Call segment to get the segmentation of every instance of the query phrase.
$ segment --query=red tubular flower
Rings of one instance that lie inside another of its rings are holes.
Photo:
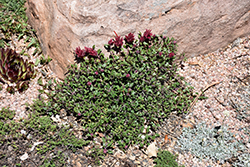
[[[91,48],[85,47],[85,55],[90,55],[96,57],[97,55],[97,51],[95,51],[95,50]]]
[[[140,42],[144,42],[145,40],[146,39],[142,36],[141,38],[140,36]]]
[[[121,36],[116,36],[118,37],[115,37],[115,39],[114,43],[117,48],[118,48],[122,47],[123,43],[123,38],[119,37]]]
[[[92,83],[91,82],[87,82],[87,84],[89,87]]]
[[[171,58],[176,54],[172,52],[170,53],[169,54],[170,59]]]
[[[132,44],[134,40],[135,40],[134,35],[133,33],[129,33],[126,37],[125,35],[125,41],[130,44]]]
[[[115,34],[118,38],[118,33],[117,35],[116,31],[114,31]]]
[[[129,78],[130,76],[130,74],[127,74],[126,77]]]
[[[151,39],[151,35],[152,36],[151,30],[147,30],[147,28],[143,35],[144,38],[147,39]]]
[[[109,45],[113,45],[114,44],[114,40],[112,39],[110,39],[108,43]]]
[[[85,53],[84,50],[80,50],[82,49],[78,46],[75,51],[75,52],[77,56],[77,57],[82,58],[83,58]]]
[[[162,56],[162,52],[159,52],[159,56]]]
[[[78,56],[81,52],[82,51],[80,47],[78,46],[75,51],[75,52]]]
[[[98,75],[98,72],[96,70],[95,74]]]

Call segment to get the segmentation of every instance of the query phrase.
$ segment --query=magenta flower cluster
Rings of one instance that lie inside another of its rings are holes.
[[[110,39],[108,43],[109,45],[113,45],[114,44],[114,40],[112,39]]]
[[[117,48],[121,48],[123,44],[123,38],[119,36],[118,35],[115,39],[114,44]]]
[[[170,53],[169,54],[170,59],[171,58],[176,54],[172,52]]]
[[[85,49],[81,49],[80,47],[77,47],[75,51],[76,54],[78,58],[82,58],[86,56],[90,56],[97,57],[97,53],[98,54],[96,50],[95,52],[95,50],[91,48],[85,47]]]
[[[117,35],[115,31],[116,36],[115,39],[110,39],[108,43],[111,47],[113,44],[116,48],[120,49],[123,45],[123,39],[122,37]],[[134,40],[135,40],[134,35],[133,33],[129,33],[129,34],[125,36],[125,42],[128,44],[133,44]]]
[[[82,58],[85,56],[90,56],[97,57],[98,54],[94,49],[86,47],[83,49],[82,49],[79,47],[77,47],[75,51],[76,54],[78,58]],[[108,43],[111,47],[113,45],[118,49],[120,49],[122,47],[123,43],[123,39],[120,35],[119,37],[115,31],[116,36],[115,39],[110,39]],[[140,42],[143,42],[149,40],[153,37],[155,38],[156,36],[151,33],[151,30],[146,29],[146,30],[140,38]],[[138,46],[137,45],[132,43],[135,41],[134,35],[133,33],[129,33],[129,34],[125,36],[125,42],[128,44],[133,44],[134,47]],[[175,53],[174,52],[170,52],[168,56],[171,58],[174,57]],[[87,82],[88,87],[89,86],[93,84],[91,82]],[[162,56],[163,54],[163,52],[159,52],[159,56]],[[126,74],[126,78],[129,78],[130,76],[130,74]],[[138,50],[136,50],[136,53],[138,54],[141,52]],[[96,70],[95,74],[97,75],[99,74]],[[102,69],[99,70],[102,72],[104,72],[104,70]],[[176,41],[173,41],[173,44],[176,44]],[[136,69],[135,73],[139,72]],[[165,35],[163,38],[166,39]]]
[[[146,29],[146,30],[143,35],[140,39],[140,42],[144,42],[146,40],[150,40],[152,35],[151,30]]]
[[[92,83],[91,82],[87,82],[87,84],[89,87]]]
[[[133,33],[129,33],[126,37],[125,35],[125,39],[126,43],[131,44],[134,42],[135,38],[134,39],[134,34]]]
[[[76,54],[78,58],[82,58],[85,56],[90,56],[97,57],[98,55],[97,51],[94,50],[94,49],[86,47],[83,49],[82,49],[79,47],[77,47],[75,51]],[[123,45],[123,39],[120,35],[119,37],[115,31],[114,31],[116,35],[115,39],[111,39],[108,41],[109,47],[113,45],[114,45],[117,50],[120,51],[120,50]],[[154,38],[156,37],[155,33],[154,36],[151,31],[153,30],[146,29],[146,30],[140,38],[139,41],[142,42],[149,40],[153,37]],[[125,42],[128,44],[133,44],[133,47],[136,47],[137,45],[132,43],[135,41],[135,37],[133,33],[129,33],[128,35],[125,35]],[[171,58],[174,57],[175,53],[171,52],[168,56]],[[159,56],[161,56],[164,54],[161,52],[159,52]],[[172,41],[173,45],[174,44],[178,43],[176,41]],[[136,53],[138,54],[141,52],[138,50],[136,50]],[[98,75],[98,72],[95,72],[96,75]],[[101,69],[101,72],[103,72],[103,69]],[[165,35],[163,38],[166,39]],[[128,76],[126,75],[126,77],[130,77]],[[150,45],[149,48],[151,47]]]
[[[121,36],[116,36],[115,39],[116,40],[110,39],[108,43],[111,47],[113,44],[114,44],[116,48],[121,48],[123,44],[123,38]]]

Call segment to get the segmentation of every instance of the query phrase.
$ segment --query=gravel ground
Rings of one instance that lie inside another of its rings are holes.
[[[225,48],[205,55],[200,55],[197,57],[189,58],[184,64],[183,69],[180,69],[179,74],[185,77],[187,82],[193,86],[196,92],[199,92],[209,86],[210,86],[204,94],[209,98],[205,100],[197,101],[188,116],[191,119],[195,119],[197,124],[204,121],[206,122],[207,127],[211,128],[215,126],[222,125],[227,126],[231,132],[236,134],[236,138],[249,146],[249,135],[245,135],[242,130],[245,127],[249,129],[250,125],[250,100],[249,96],[250,90],[250,41],[249,43],[250,36],[242,38],[239,38]],[[199,160],[190,154],[178,156],[178,162],[188,167],[202,166],[206,167],[211,166],[220,166],[220,165],[203,161],[199,162]],[[238,117],[243,114],[241,110],[245,110],[244,117]],[[238,109],[236,110],[237,107],[233,107],[233,104],[238,105]],[[250,148],[248,148],[248,152],[250,153]],[[230,166],[229,164],[225,164],[225,166]]]
[[[225,125],[233,132],[237,134],[236,138],[249,145],[249,136],[244,134],[241,129],[245,127],[250,127],[250,115],[249,106],[245,105],[250,102],[241,95],[245,93],[244,92],[249,94],[250,90],[247,90],[247,85],[249,88],[250,82],[250,36],[237,39],[234,43],[229,45],[225,48],[205,55],[200,55],[196,57],[190,58],[183,64],[183,68],[179,70],[179,74],[185,77],[187,82],[193,86],[196,92],[209,88],[205,92],[205,96],[210,97],[205,100],[198,100],[190,111],[187,117],[194,120],[197,124],[202,121],[206,122],[207,127],[212,127],[216,125]],[[17,92],[14,96],[9,94],[5,91],[6,85],[0,93],[0,108],[5,107],[9,107],[13,110],[16,110],[16,119],[27,116],[25,109],[25,103],[32,103],[33,100],[37,98],[39,93],[38,90],[42,88],[37,84],[37,80],[41,74],[40,72],[36,79],[32,80],[29,88],[25,93],[21,94]],[[179,164],[183,164],[187,167],[209,167],[222,166],[218,163],[212,162],[212,160],[200,160],[189,153],[187,154],[179,154],[177,160]],[[232,104],[241,106],[247,108],[248,113],[244,113],[244,117],[240,110],[238,112]],[[230,166],[228,163],[223,166]],[[14,46],[18,46],[17,41]],[[35,57],[31,59],[34,61]],[[245,102],[242,104],[239,102]],[[248,151],[250,153],[249,148]]]
[[[7,85],[4,85],[3,88],[4,88],[0,93],[1,98],[0,103],[0,108],[4,107],[8,107],[12,110],[15,110],[16,112],[15,118],[13,119],[26,118],[27,114],[26,115],[25,110],[26,106],[25,103],[27,103],[31,104],[33,101],[33,100],[37,98],[38,94],[39,94],[38,89],[42,89],[41,88],[40,86],[36,84],[37,78],[30,83],[30,87],[29,88],[26,92],[21,94],[18,92],[13,95],[9,94],[6,90]]]

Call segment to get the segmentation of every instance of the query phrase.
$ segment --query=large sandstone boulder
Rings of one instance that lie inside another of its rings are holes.
[[[36,31],[42,47],[43,52],[53,58],[51,65],[51,69],[56,73],[58,77],[63,78],[68,65],[74,61],[73,51],[78,46],[82,47],[96,45],[96,48],[104,50],[103,45],[107,43],[109,39],[114,38],[113,30],[122,36],[126,35],[130,32],[138,33],[139,31],[143,32],[147,29],[152,29],[153,34],[162,34],[169,37],[173,37],[177,40],[179,47],[179,53],[185,53],[187,57],[198,55],[214,51],[221,47],[224,47],[238,37],[246,35],[250,33],[250,0],[167,0],[68,0],[27,0],[27,14],[31,25]]]

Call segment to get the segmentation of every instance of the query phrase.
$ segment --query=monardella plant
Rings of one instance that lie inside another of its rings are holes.
[[[75,63],[69,68],[68,73],[64,82],[57,86],[53,99],[45,112],[58,112],[63,108],[69,113],[75,115],[85,130],[85,135],[92,139],[93,134],[104,134],[103,141],[103,149],[110,150],[115,144],[123,149],[127,148],[131,144],[137,144],[142,147],[147,144],[157,136],[155,132],[160,123],[172,112],[184,113],[190,104],[194,97],[192,92],[192,88],[187,86],[181,77],[176,74],[177,66],[173,63],[176,56],[176,41],[172,38],[168,38],[153,34],[151,30],[146,30],[143,34],[139,33],[137,40],[134,34],[130,33],[123,38],[117,34],[114,39],[110,39],[104,47],[108,51],[109,55],[106,59],[100,49],[95,52],[95,47],[82,49],[76,47],[75,54],[78,59],[82,59],[79,67]],[[145,128],[146,133],[142,138],[142,132]]]

